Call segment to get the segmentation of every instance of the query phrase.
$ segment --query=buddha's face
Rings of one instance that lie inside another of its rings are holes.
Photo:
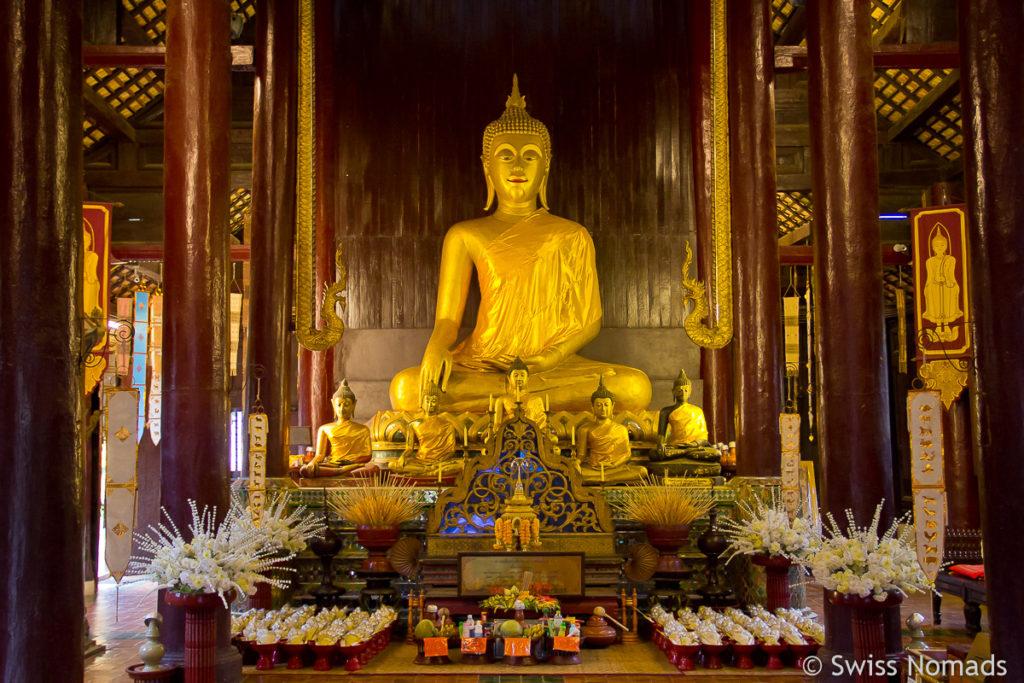
[[[947,252],[948,243],[944,237],[939,236],[934,238],[932,242],[932,248],[935,254],[939,255],[943,255]]]
[[[547,175],[548,169],[548,160],[544,158],[542,140],[538,135],[527,133],[501,133],[493,139],[489,158],[483,160],[486,173],[491,181],[500,204],[518,204],[535,200]]]
[[[529,374],[527,370],[519,369],[515,369],[510,372],[508,378],[509,385],[512,390],[525,391],[528,383],[528,378]]]
[[[598,398],[594,400],[592,405],[594,414],[598,419],[606,419],[611,417],[613,410],[613,401],[609,398]]]
[[[692,389],[691,385],[687,384],[675,384],[673,387],[673,394],[674,398],[677,402],[682,401],[687,401],[691,393]]]
[[[433,415],[437,413],[439,405],[439,397],[435,394],[427,394],[423,397],[422,404],[422,408],[427,415]]]
[[[354,399],[347,397],[343,397],[339,398],[332,398],[332,404],[336,418],[341,419],[351,419],[353,415],[356,402]]]

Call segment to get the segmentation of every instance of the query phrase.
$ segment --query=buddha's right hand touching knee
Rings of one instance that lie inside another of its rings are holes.
[[[448,381],[452,371],[453,359],[451,352],[446,346],[435,344],[431,341],[425,351],[420,371],[420,395],[423,396],[426,392],[429,385],[436,385],[444,393],[447,389]]]

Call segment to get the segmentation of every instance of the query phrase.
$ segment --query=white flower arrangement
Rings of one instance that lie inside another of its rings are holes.
[[[797,563],[814,551],[821,542],[821,533],[807,517],[796,517],[791,519],[781,500],[775,495],[768,504],[760,498],[755,498],[753,506],[744,500],[739,503],[741,519],[723,519],[721,525],[724,534],[729,541],[729,560],[738,555],[765,555],[785,558]]]
[[[257,582],[263,581],[282,588],[288,585],[283,581],[267,577],[264,573],[277,561],[293,557],[294,552],[281,557],[279,548],[268,543],[264,534],[234,523],[238,516],[237,510],[230,511],[224,522],[219,525],[215,522],[216,508],[204,507],[200,513],[194,500],[188,500],[193,519],[188,527],[192,538],[187,542],[166,510],[162,509],[169,527],[163,523],[149,527],[150,533],[136,533],[140,555],[132,556],[128,573],[142,576],[173,592],[189,594],[216,592],[227,607],[226,594],[233,590],[248,595],[255,594]]]
[[[245,494],[236,489],[232,494],[232,507],[229,516],[230,523],[249,533],[262,535],[268,545],[276,548],[278,553],[282,553],[290,557],[302,552],[307,546],[307,540],[316,537],[322,537],[326,529],[326,525],[322,516],[308,513],[306,507],[301,505],[288,513],[288,492],[278,493],[271,497],[261,516],[259,523],[255,523],[249,510]]]
[[[883,503],[878,503],[870,526],[860,527],[856,525],[852,510],[845,510],[848,522],[845,534],[840,528],[831,514],[827,515],[826,539],[806,563],[819,583],[826,588],[842,594],[855,594],[863,598],[870,596],[879,601],[885,601],[890,593],[907,593],[934,590],[932,582],[928,580],[919,566],[915,549],[911,542],[912,526],[907,524],[909,514],[895,520],[884,534],[879,538],[878,528]]]

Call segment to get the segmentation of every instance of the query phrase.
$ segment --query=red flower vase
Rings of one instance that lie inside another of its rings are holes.
[[[224,609],[221,597],[215,593],[200,593],[192,594],[167,591],[163,597],[167,605],[185,608],[184,666],[185,670],[185,683],[216,683],[216,617],[218,609]],[[234,590],[225,595],[225,599],[229,604],[234,598]]]
[[[850,613],[855,658],[859,661],[866,661],[870,658],[884,661],[886,655],[884,621],[884,609],[900,604],[903,596],[898,593],[889,593],[884,601],[879,601],[870,596],[866,597],[831,592],[828,597],[833,604],[848,608]],[[870,672],[857,674],[857,683],[862,683],[887,680],[885,676],[872,676]]]
[[[356,525],[356,534],[359,544],[367,550],[368,556],[364,561],[361,570],[365,572],[390,572],[394,571],[387,555],[388,550],[393,546],[398,539],[399,530],[397,525],[387,526]]]
[[[656,573],[669,572],[678,572],[683,570],[684,566],[678,555],[679,548],[687,544],[689,537],[689,525],[645,525],[645,530],[649,544],[658,549],[660,553]]]
[[[789,571],[792,563],[788,558],[759,554],[751,556],[751,562],[756,565],[764,567],[766,574],[766,609],[773,613],[778,608],[790,608]]]

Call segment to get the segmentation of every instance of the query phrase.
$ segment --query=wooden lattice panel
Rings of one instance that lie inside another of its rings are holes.
[[[162,293],[162,287],[155,275],[146,270],[139,269],[132,265],[124,263],[111,264],[109,276],[109,293],[111,303],[120,297],[131,297],[135,291],[144,291],[154,294]],[[111,311],[116,311],[116,306],[111,306]]]
[[[251,206],[251,194],[249,190],[244,188],[237,188],[232,191],[230,198],[230,207],[229,230],[234,235],[240,237],[244,229],[246,220],[250,212]]]
[[[83,144],[85,149],[89,150],[97,143],[102,141],[106,134],[90,116],[84,114],[83,119]]]
[[[811,221],[811,193],[799,192],[777,192],[777,201],[778,232],[780,237]]]
[[[885,24],[892,14],[897,10],[902,0],[872,0],[870,19],[871,17],[872,35],[876,34]]]
[[[166,28],[166,0],[121,0],[124,7],[150,39],[156,44],[161,45],[165,44]],[[230,5],[232,13],[242,13],[247,20],[254,16],[256,11],[255,0],[231,0]]]
[[[961,113],[961,97],[957,92],[948,104],[941,107],[938,112],[932,115],[918,128],[914,132],[915,138],[940,155],[950,161],[954,161],[960,158],[963,144]]]
[[[99,94],[115,111],[128,120],[163,97],[165,86],[163,80],[155,71],[136,68],[115,69],[109,68],[94,68],[85,70],[85,83]]]
[[[877,113],[883,118],[893,123],[897,122],[951,74],[952,69],[890,69],[876,73],[875,84],[875,100]]]
[[[789,0],[772,0],[772,17],[771,24],[772,30],[776,38],[780,36],[785,27],[796,8]]]

